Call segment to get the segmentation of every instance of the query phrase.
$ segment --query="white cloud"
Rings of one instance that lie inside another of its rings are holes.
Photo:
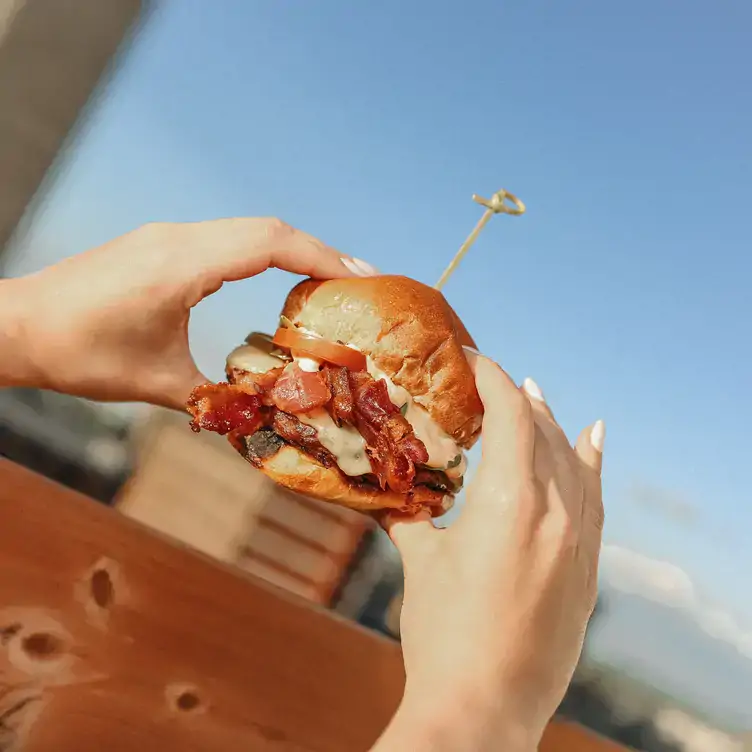
[[[704,601],[698,592],[691,578],[683,569],[672,563],[651,558],[633,550],[616,545],[604,544],[602,549],[600,571],[606,582],[614,589],[637,595],[660,604],[682,609],[710,636],[728,643],[736,648],[740,654],[752,660],[752,632],[740,625],[733,615]]]

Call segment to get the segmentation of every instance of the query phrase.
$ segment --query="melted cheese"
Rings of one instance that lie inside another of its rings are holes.
[[[235,348],[227,357],[227,363],[229,367],[258,374],[265,373],[270,370],[284,366],[286,362],[270,353],[270,347],[262,340],[253,339],[248,343]]]
[[[333,454],[339,467],[346,475],[353,476],[363,475],[373,471],[366,453],[366,446],[363,438],[357,430],[349,426],[338,427],[328,413],[322,409],[310,413],[297,415],[300,421],[317,429],[317,436],[320,443]]]
[[[423,442],[429,455],[428,466],[432,468],[444,470],[449,478],[458,478],[465,474],[467,464],[463,451],[452,438],[433,420],[425,409],[415,403],[409,392],[402,387],[398,386],[368,358],[368,371],[375,379],[383,379],[386,383],[390,399],[396,406],[401,408],[405,417],[411,425],[417,438]]]

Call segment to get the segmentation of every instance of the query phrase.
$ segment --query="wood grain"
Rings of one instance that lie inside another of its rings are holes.
[[[269,750],[276,752],[365,752],[387,723],[401,696],[404,680],[399,645],[358,628],[313,605],[248,576],[158,534],[109,509],[0,458],[0,752],[78,752],[83,749],[116,752],[208,752]],[[552,723],[545,736],[540,752],[622,752],[622,748],[569,723]]]
[[[404,678],[398,646],[169,540],[108,509],[0,459],[0,747],[1,752],[100,749],[116,752],[144,749],[177,750],[324,750],[328,752],[366,750],[390,718],[401,696]]]
[[[583,727],[574,723],[556,720],[549,725],[539,747],[539,752],[630,752],[630,750]]]

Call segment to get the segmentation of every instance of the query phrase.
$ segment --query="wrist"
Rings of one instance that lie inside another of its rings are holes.
[[[402,702],[390,725],[374,748],[372,752],[400,752],[404,749],[413,752],[493,752],[502,749],[506,752],[536,752],[542,734],[536,729],[526,726],[524,721],[494,696],[484,697],[480,691],[458,692],[443,702],[434,691],[412,692],[407,688]]]
[[[29,328],[29,311],[33,310],[33,304],[27,302],[28,298],[25,279],[0,279],[0,387],[27,386],[38,386],[40,380],[31,355]]]

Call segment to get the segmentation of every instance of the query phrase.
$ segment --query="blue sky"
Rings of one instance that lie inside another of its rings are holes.
[[[195,220],[237,215],[277,215],[390,272],[405,274],[432,284],[480,214],[469,196],[506,187],[528,203],[524,218],[496,218],[444,291],[485,351],[519,380],[530,374],[540,383],[570,436],[599,416],[608,422],[606,469],[607,542],[678,567],[689,576],[702,600],[730,612],[740,630],[752,630],[752,601],[745,573],[752,571],[752,550],[743,551],[752,517],[749,488],[752,363],[748,330],[752,312],[748,289],[752,274],[747,207],[752,188],[752,101],[749,96],[751,6],[742,2],[624,3],[397,2],[365,3],[325,0],[315,3],[173,0],[152,15],[79,135],[41,207],[15,245],[14,273],[36,268],[153,220]],[[224,289],[195,312],[192,332],[199,363],[210,375],[220,373],[225,352],[252,328],[271,328],[292,280],[280,272]]]

